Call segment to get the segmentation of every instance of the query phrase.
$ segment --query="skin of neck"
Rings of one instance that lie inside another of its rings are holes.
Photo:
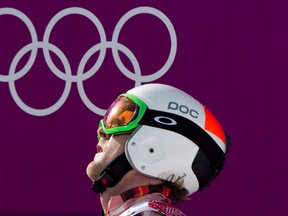
[[[142,175],[134,170],[131,170],[124,176],[118,184],[111,188],[107,188],[107,190],[101,194],[100,195],[100,201],[105,214],[108,212],[108,205],[111,198],[111,197],[119,195],[133,188],[145,185],[156,185],[161,184],[161,180]]]

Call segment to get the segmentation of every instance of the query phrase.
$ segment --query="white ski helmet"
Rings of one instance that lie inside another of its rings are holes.
[[[228,139],[218,122],[208,110],[208,109],[192,97],[184,92],[171,86],[160,84],[146,84],[130,90],[126,93],[135,96],[144,102],[148,106],[149,116],[144,114],[143,118],[140,120],[139,127],[132,133],[127,142],[125,152],[129,162],[135,170],[145,175],[166,180],[174,176],[174,180],[181,178],[184,180],[184,186],[191,194],[200,189],[208,185],[213,178],[218,174],[222,167],[229,143],[227,143]]]
[[[126,173],[133,168],[141,174],[164,180],[172,181],[173,182],[182,179],[184,188],[188,189],[189,195],[199,190],[201,190],[213,180],[221,170],[224,163],[226,153],[230,145],[230,140],[223,130],[218,122],[208,109],[192,97],[179,89],[163,84],[147,84],[131,89],[125,94],[120,95],[107,111],[103,119],[100,123],[100,127],[103,127],[104,132],[110,134],[116,134],[131,133],[125,145],[125,154],[118,158],[104,171],[102,176],[98,180],[94,182],[93,190],[101,193],[108,187],[112,187],[119,182]]]

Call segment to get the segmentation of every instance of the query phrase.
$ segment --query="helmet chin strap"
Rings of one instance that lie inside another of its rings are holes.
[[[114,187],[123,178],[125,174],[129,172],[132,168],[127,159],[125,153],[124,153],[119,156],[113,161],[111,162],[109,166],[105,168],[105,169],[97,180],[96,179],[92,185],[92,190],[97,193],[102,193],[109,187]]]

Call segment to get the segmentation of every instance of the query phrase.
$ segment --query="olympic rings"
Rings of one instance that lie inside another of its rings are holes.
[[[155,8],[149,7],[138,7],[131,10],[122,16],[116,25],[112,37],[112,41],[107,41],[105,31],[99,19],[91,11],[78,7],[70,7],[58,12],[49,22],[44,32],[43,41],[39,41],[37,37],[37,33],[33,24],[29,18],[22,12],[13,8],[0,8],[0,15],[12,15],[24,22],[30,33],[31,39],[31,43],[25,46],[17,52],[12,61],[10,66],[8,75],[0,75],[0,82],[8,82],[11,95],[17,105],[24,111],[29,114],[36,116],[45,116],[53,113],[62,107],[69,95],[72,83],[75,82],[77,85],[78,92],[84,104],[93,112],[99,115],[104,115],[105,110],[100,108],[91,102],[87,96],[83,85],[83,81],[88,79],[94,75],[100,68],[104,60],[107,48],[111,48],[114,60],[119,70],[129,79],[135,81],[135,86],[139,86],[144,82],[150,82],[160,78],[169,70],[175,58],[177,49],[177,43],[176,32],[171,22],[165,14]],[[171,44],[169,55],[164,65],[157,71],[149,75],[141,75],[141,70],[138,61],[133,53],[125,46],[117,41],[121,30],[125,23],[133,17],[140,14],[150,14],[160,19],[165,25],[169,32]],[[63,52],[57,47],[49,42],[50,35],[56,23],[66,16],[73,14],[81,15],[90,20],[96,28],[100,37],[100,42],[92,46],[82,57],[78,66],[76,75],[72,74],[70,63]],[[15,85],[15,81],[26,75],[34,64],[37,55],[38,49],[43,49],[44,57],[49,69],[59,78],[66,82],[64,90],[58,101],[48,108],[40,109],[36,109],[29,106],[22,101],[17,92]],[[131,62],[134,70],[133,72],[127,69],[119,57],[119,51],[126,55]],[[99,51],[99,55],[97,61],[88,71],[83,71],[91,56]],[[50,51],[54,53],[60,60],[64,67],[65,73],[58,69],[52,60],[50,55]],[[17,66],[22,57],[31,50],[30,57],[22,69],[16,71]]]

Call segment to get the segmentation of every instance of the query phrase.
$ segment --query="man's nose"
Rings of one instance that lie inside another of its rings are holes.
[[[106,139],[108,139],[106,140],[110,139],[111,135],[105,133],[102,127],[99,127],[97,131],[99,141],[101,138]]]

